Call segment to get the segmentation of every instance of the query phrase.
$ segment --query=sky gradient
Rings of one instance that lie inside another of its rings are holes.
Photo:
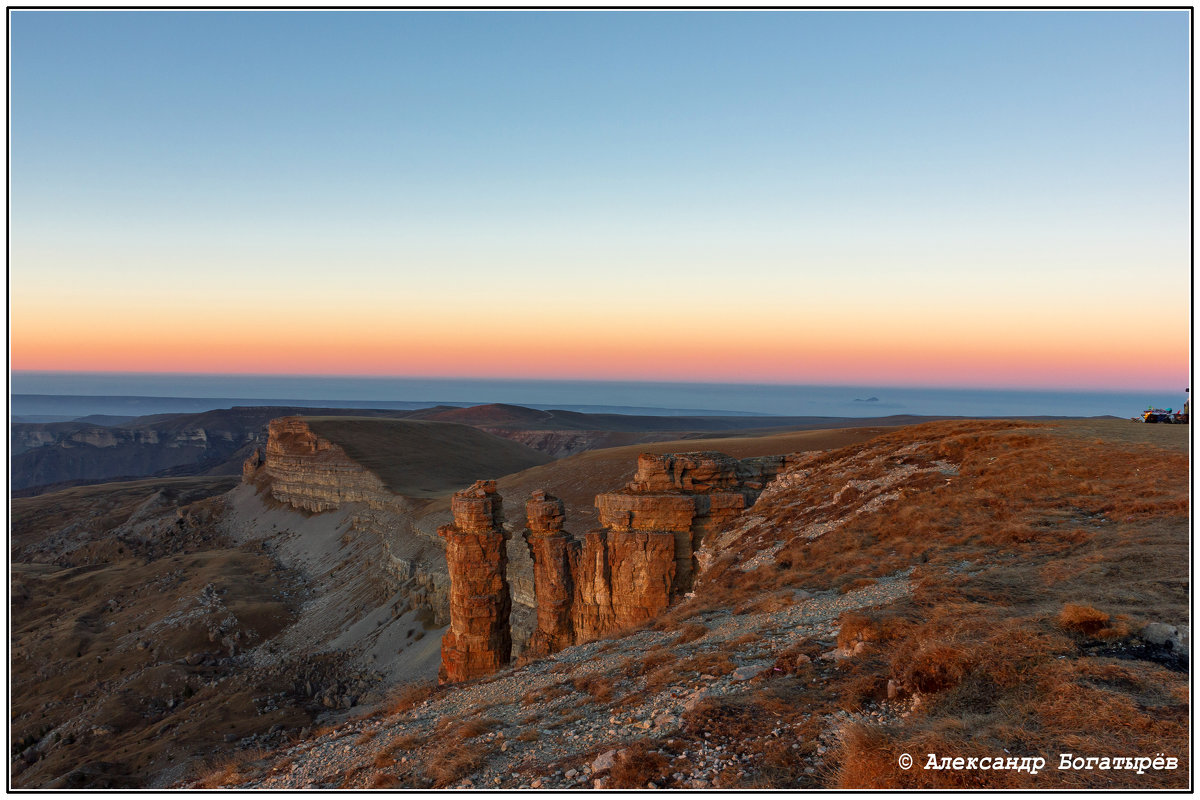
[[[17,11],[11,12],[10,353],[12,369],[613,379],[1121,389],[1187,386],[1190,330],[1189,16],[1186,11],[827,12]]]

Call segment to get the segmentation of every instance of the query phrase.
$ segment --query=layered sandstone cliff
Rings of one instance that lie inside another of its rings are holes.
[[[314,433],[303,417],[284,417],[269,422],[268,436],[262,468],[267,479],[267,490],[274,499],[300,509],[318,513],[333,510],[349,502],[363,502],[373,507],[395,507],[398,497],[386,489],[380,478],[349,457],[342,447]]]

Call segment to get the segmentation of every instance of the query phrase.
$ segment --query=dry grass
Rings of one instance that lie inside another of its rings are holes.
[[[1067,629],[1090,635],[1095,635],[1108,626],[1110,619],[1108,614],[1086,605],[1065,604],[1058,616],[1058,624]]]
[[[673,642],[677,646],[697,640],[706,635],[710,631],[706,625],[698,623],[689,623],[679,628],[679,634]]]
[[[527,706],[543,702],[547,702],[564,696],[570,693],[569,682],[560,682],[562,683],[551,684],[541,688],[528,691],[522,696],[521,701],[522,705]]]
[[[754,510],[772,519],[772,530],[797,530],[852,510],[873,496],[870,486],[830,511],[828,487],[909,464],[929,471],[910,475],[891,488],[899,497],[877,511],[850,515],[834,533],[786,545],[773,563],[746,574],[737,568],[738,552],[721,557],[701,587],[713,604],[753,604],[767,594],[789,589],[850,591],[915,564],[912,596],[887,609],[843,615],[837,644],[848,651],[867,641],[865,653],[838,663],[820,684],[807,683],[816,665],[796,658],[816,655],[801,648],[779,656],[776,686],[790,684],[805,689],[799,705],[814,715],[885,699],[888,681],[923,698],[919,710],[902,723],[882,729],[850,727],[821,785],[840,788],[1177,788],[1186,785],[1189,753],[1187,672],[1149,662],[1129,633],[1151,619],[1180,625],[1188,620],[1188,460],[1185,452],[1124,443],[1119,446],[1057,435],[1048,427],[998,421],[933,423],[890,433],[871,443],[817,456],[805,483],[773,508],[768,497]],[[895,761],[900,752],[985,755],[1006,750],[1014,754],[1095,753],[1166,753],[1181,760],[1179,771],[1140,775],[1049,770],[1037,776],[1007,772],[901,770]],[[778,752],[745,785],[804,785],[789,754]],[[711,708],[709,724],[734,735],[754,736],[740,720],[755,714]],[[760,716],[770,699],[767,684],[745,696]],[[781,718],[797,720],[796,712],[779,706]],[[934,461],[948,462],[958,469],[944,472]]]
[[[437,750],[428,754],[424,764],[426,776],[433,782],[432,788],[446,788],[482,768],[486,763],[490,748],[480,743],[461,743],[444,744]]]
[[[396,762],[396,753],[416,750],[424,745],[424,739],[414,734],[401,734],[390,741],[376,753],[373,763],[376,768],[385,768],[391,766]]]
[[[400,781],[396,776],[389,773],[379,773],[373,777],[368,788],[377,789],[392,789],[400,787]]]
[[[665,777],[669,772],[670,763],[666,756],[652,748],[652,743],[644,740],[632,743],[617,755],[609,774],[608,787],[620,789],[644,789],[650,781],[662,786],[666,781]]]
[[[434,695],[438,688],[435,681],[422,681],[413,683],[404,684],[391,691],[383,704],[387,715],[392,716],[408,710],[430,698]]]
[[[573,678],[572,683],[576,691],[590,696],[592,701],[598,703],[608,703],[612,698],[614,693],[612,677],[593,673]]]

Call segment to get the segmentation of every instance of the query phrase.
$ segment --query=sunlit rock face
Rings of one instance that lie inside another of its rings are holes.
[[[463,681],[491,673],[510,662],[512,646],[509,622],[511,602],[507,580],[507,535],[503,526],[502,502],[494,481],[477,481],[472,487],[453,494],[451,508],[455,523],[439,528],[439,535],[446,540],[446,561],[450,576],[450,630],[442,637],[440,683]]]

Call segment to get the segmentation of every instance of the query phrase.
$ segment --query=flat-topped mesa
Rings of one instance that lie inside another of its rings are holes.
[[[495,481],[477,481],[472,486],[453,495],[451,507],[455,522],[441,527],[437,533],[446,540],[446,560],[450,577],[450,629],[442,638],[439,684],[466,680],[495,672],[510,661],[512,647],[509,623],[511,600],[506,576],[508,560],[501,497],[497,494]]]
[[[527,527],[525,537],[534,565],[534,578],[537,624],[526,649],[533,658],[548,655],[575,644],[572,616],[575,583],[572,577],[571,562],[580,545],[562,530],[566,512],[561,500],[543,491],[535,491],[526,505]]]
[[[260,467],[250,470],[251,458],[243,466],[243,477],[246,482],[264,479],[273,498],[292,507],[318,513],[334,510],[349,502],[365,502],[381,507],[394,497],[377,476],[352,459],[342,447],[314,432],[306,418],[291,416],[271,420],[268,425],[268,437]]]

